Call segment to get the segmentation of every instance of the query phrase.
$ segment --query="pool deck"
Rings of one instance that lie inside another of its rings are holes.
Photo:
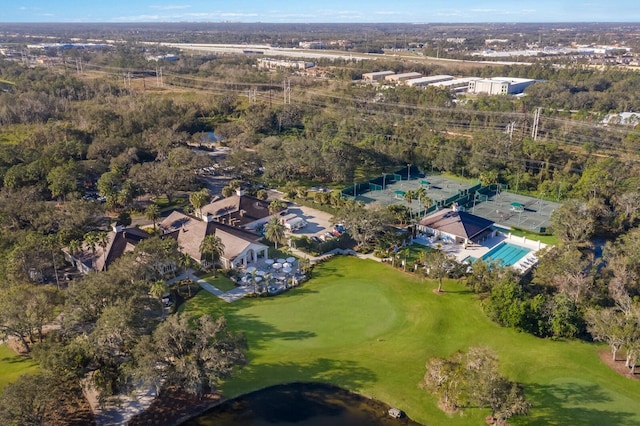
[[[523,274],[527,273],[532,267],[536,265],[538,260],[535,254],[540,250],[546,247],[547,245],[538,241],[529,240],[524,237],[520,237],[509,234],[498,233],[495,237],[490,238],[484,241],[480,244],[467,245],[466,249],[463,244],[457,244],[453,242],[431,241],[422,235],[412,240],[415,243],[433,248],[437,248],[440,243],[440,249],[450,254],[455,256],[457,260],[461,262],[468,257],[480,258],[490,251],[494,247],[503,242],[507,242],[514,245],[530,249],[532,251],[523,257],[517,262],[510,266]]]

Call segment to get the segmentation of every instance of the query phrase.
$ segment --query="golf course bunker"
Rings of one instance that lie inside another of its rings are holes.
[[[266,426],[302,425],[309,426],[341,426],[364,425],[376,426],[407,425],[417,426],[421,425],[404,416],[398,420],[388,416],[389,406],[333,386],[313,383],[295,383],[266,388],[228,401],[183,424],[190,426],[235,426],[239,425]]]

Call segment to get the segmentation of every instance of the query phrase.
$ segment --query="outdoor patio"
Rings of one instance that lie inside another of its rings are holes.
[[[523,257],[511,266],[522,273],[526,273],[536,264],[538,260],[535,253],[547,246],[539,241],[531,240],[524,237],[515,236],[510,233],[506,234],[499,232],[495,236],[486,239],[479,244],[468,244],[470,245],[459,244],[452,240],[445,238],[438,240],[434,237],[429,237],[423,234],[419,234],[412,242],[436,249],[442,250],[449,254],[454,255],[457,261],[462,262],[471,258],[476,259],[480,259],[496,246],[503,242],[526,248],[530,250],[530,254]]]
[[[277,294],[299,284],[304,278],[304,274],[300,273],[298,260],[294,257],[286,257],[288,258],[265,259],[259,263],[245,268],[238,282],[240,286],[252,289],[255,291],[265,291],[271,294]]]

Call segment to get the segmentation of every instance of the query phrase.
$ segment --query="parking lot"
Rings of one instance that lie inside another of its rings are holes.
[[[328,213],[308,207],[293,204],[288,208],[288,212],[302,218],[307,222],[306,226],[290,234],[300,237],[305,235],[310,237],[315,236],[320,236],[326,232],[333,230],[333,225],[331,221],[332,215]]]

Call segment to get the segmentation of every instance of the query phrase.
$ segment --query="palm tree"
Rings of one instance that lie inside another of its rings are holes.
[[[153,222],[153,224],[154,234],[156,231],[156,222],[160,216],[160,210],[158,206],[154,203],[150,204],[149,204],[145,211],[145,217]]]
[[[417,264],[419,264],[424,267],[427,261],[428,256],[427,251],[423,250],[421,251],[420,251],[416,260]]]
[[[84,241],[87,246],[92,252],[95,256],[98,240],[96,232],[91,231],[93,232],[88,232],[84,237]]]
[[[195,261],[190,255],[186,253],[182,253],[178,259],[178,266],[182,269],[187,272],[187,280],[191,280],[190,271],[191,273],[191,268],[195,267]],[[189,297],[191,297],[191,287],[189,284],[188,287]]]
[[[284,226],[277,217],[273,217],[265,226],[265,237],[270,241],[274,243],[276,249],[278,249],[278,243],[282,244],[286,241],[285,228]]]
[[[258,283],[256,278],[257,276],[257,272],[258,271],[254,270],[251,276],[255,294],[258,294]]]
[[[415,197],[415,191],[411,190],[407,190],[404,195],[403,197],[404,199],[407,203],[409,211],[410,219],[412,219],[412,212],[411,207],[412,201]]]
[[[421,187],[414,191],[420,205],[422,205],[422,200],[426,195],[426,189],[423,187]]]
[[[206,235],[202,241],[199,248],[201,254],[204,258],[207,254],[210,258],[210,262],[212,267],[213,275],[215,278],[215,264],[219,261],[222,256],[224,252],[225,247],[220,238],[215,235]]]
[[[164,307],[162,301],[163,296],[168,293],[169,289],[165,281],[159,280],[154,282],[151,286],[149,293],[152,297],[156,298],[159,302],[161,311],[163,320],[164,318]]]
[[[80,252],[82,248],[82,241],[76,239],[72,239],[74,240],[69,241],[68,247],[68,251],[71,256],[74,256]]]
[[[193,207],[198,210],[198,211],[202,219],[202,213],[201,209],[206,205],[210,198],[210,194],[208,188],[203,188],[202,190],[189,194],[189,200]]]
[[[403,270],[406,271],[407,261],[408,257],[410,253],[410,249],[407,247],[406,247],[401,250],[400,249],[399,256],[401,256],[403,259]]]
[[[277,199],[272,201],[269,205],[269,214],[274,215],[280,211],[285,209],[287,205],[284,201]]]
[[[429,197],[428,196],[424,196],[422,200],[422,205],[426,208],[424,209],[429,209],[433,204],[433,200]]]
[[[104,231],[101,231],[96,233],[96,240],[98,245],[102,248],[103,252],[104,267],[106,270],[106,248],[109,242],[109,240],[108,233]]]

